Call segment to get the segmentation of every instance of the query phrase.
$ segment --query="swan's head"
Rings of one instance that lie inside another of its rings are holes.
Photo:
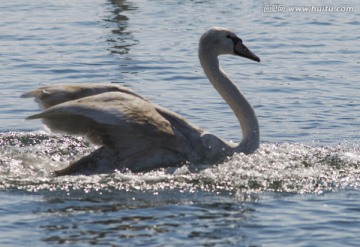
[[[233,32],[227,29],[220,27],[212,27],[205,32],[202,36],[200,40],[199,49],[207,53],[211,53],[216,56],[225,54],[229,54],[241,56],[255,61],[260,62],[260,58],[252,52],[245,46],[240,38]]]

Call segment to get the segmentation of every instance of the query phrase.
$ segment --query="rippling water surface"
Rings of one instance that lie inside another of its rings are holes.
[[[291,12],[289,8],[297,5],[297,1],[255,1],[250,3],[237,1],[114,1],[99,0],[77,1],[22,1],[0,2],[0,64],[0,98],[3,102],[0,106],[0,244],[4,246],[49,245],[86,246],[92,244],[107,246],[169,246],[355,246],[359,244],[360,214],[360,151],[359,48],[360,5],[355,1],[306,1],[307,6],[354,7],[346,13],[325,11]],[[223,68],[242,90],[254,107],[260,122],[262,144],[258,152],[248,156],[237,154],[218,164],[189,165],[137,174],[125,171],[89,176],[50,177],[53,171],[93,151],[94,147],[81,138],[51,134],[43,131],[40,122],[22,120],[27,116],[38,111],[36,104],[27,99],[19,99],[20,94],[41,85],[62,83],[109,82],[119,83],[135,90],[152,100],[183,115],[197,125],[229,140],[240,141],[241,133],[235,117],[205,78],[197,58],[197,46],[200,35],[210,26],[224,26],[233,29],[263,61],[259,64],[236,57],[221,57],[221,63]],[[276,12],[274,6],[285,6],[285,11]]]

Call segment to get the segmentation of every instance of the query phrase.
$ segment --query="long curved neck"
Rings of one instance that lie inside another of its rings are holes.
[[[243,137],[241,143],[235,149],[236,152],[252,153],[259,147],[260,135],[258,122],[254,110],[244,96],[220,67],[217,56],[208,49],[200,46],[199,53],[199,59],[205,73],[211,83],[230,107],[236,116],[240,124]]]

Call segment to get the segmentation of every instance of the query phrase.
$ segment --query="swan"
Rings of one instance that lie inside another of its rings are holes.
[[[122,168],[136,172],[150,170],[155,168],[180,165],[185,162],[196,163],[207,161],[218,161],[237,152],[252,154],[259,146],[260,133],[258,121],[253,109],[244,96],[220,67],[218,56],[228,54],[239,56],[260,62],[260,58],[250,51],[236,34],[228,29],[219,27],[211,27],[200,38],[198,54],[201,65],[208,79],[230,107],[236,116],[240,124],[242,133],[242,141],[238,144],[226,141],[212,134],[197,127],[178,114],[151,102],[134,91],[122,86],[111,83],[105,84],[59,85],[46,86],[24,93],[21,97],[33,97],[43,111],[25,119],[40,119],[52,131],[84,136],[92,143],[100,146],[98,149],[61,170],[54,171],[55,176],[78,174],[90,174]]]

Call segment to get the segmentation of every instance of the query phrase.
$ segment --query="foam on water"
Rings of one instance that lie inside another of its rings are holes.
[[[299,144],[262,144],[259,150],[251,155],[236,154],[219,164],[185,165],[175,168],[160,169],[144,173],[133,173],[126,171],[117,171],[107,174],[102,174],[90,176],[69,176],[53,178],[50,172],[65,166],[70,162],[90,153],[96,148],[86,143],[83,139],[67,136],[51,135],[44,132],[12,132],[1,134],[0,144],[1,148],[0,153],[0,186],[1,190],[23,190],[32,192],[41,191],[54,191],[63,192],[68,195],[81,191],[86,193],[93,192],[101,193],[115,191],[152,191],[156,193],[157,191],[174,190],[182,192],[194,192],[198,191],[213,192],[225,192],[232,194],[271,191],[301,193],[321,193],[346,188],[358,188],[360,184],[360,149],[344,144],[332,147],[316,147]]]

